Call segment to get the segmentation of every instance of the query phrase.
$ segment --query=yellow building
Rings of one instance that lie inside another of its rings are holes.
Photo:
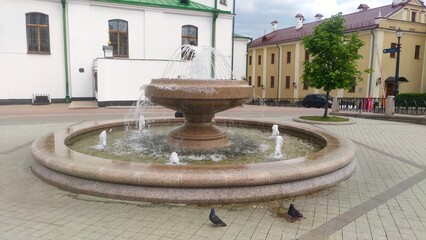
[[[373,69],[373,73],[362,75],[363,80],[349,90],[336,90],[331,92],[331,96],[344,97],[384,97],[388,95],[393,95],[396,64],[396,53],[384,53],[383,49],[395,48],[398,40],[396,30],[400,28],[404,34],[400,39],[401,45],[399,79],[399,93],[415,93],[426,92],[426,8],[422,1],[416,0],[393,0],[392,4],[372,9],[365,4],[360,4],[357,12],[344,15],[346,32],[351,33],[358,32],[360,38],[366,44],[359,50],[363,57],[358,63],[358,70]],[[305,24],[303,15],[299,14],[296,17],[296,26],[288,28],[275,30],[277,22],[272,22],[273,30],[272,32],[251,42],[248,51],[248,70],[247,77],[249,84],[253,86],[253,97],[266,99],[301,98],[310,93],[317,93],[321,91],[303,84],[301,77],[303,73],[303,62],[310,57],[306,53],[301,41],[303,37],[312,33],[314,28],[322,22],[320,13],[316,15],[317,21]]]

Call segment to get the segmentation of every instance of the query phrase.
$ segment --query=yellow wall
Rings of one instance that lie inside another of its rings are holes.
[[[383,49],[390,48],[392,43],[397,43],[396,29],[400,28],[404,31],[401,41],[400,77],[404,77],[408,79],[409,83],[400,83],[399,86],[400,93],[417,93],[426,91],[426,14],[424,7],[418,1],[411,1],[410,5],[406,5],[400,12],[388,19],[377,19],[378,28],[373,29],[374,37],[371,30],[363,31],[359,33],[359,37],[365,44],[358,52],[364,57],[357,62],[358,68],[361,71],[372,68],[373,72],[371,74],[362,74],[362,81],[358,82],[354,93],[351,93],[347,90],[336,90],[331,92],[331,95],[342,97],[383,97],[383,89],[386,89],[385,79],[391,76],[394,77],[396,65],[396,58],[390,58],[390,54],[384,54]],[[301,79],[303,72],[303,62],[305,59],[305,51],[300,41],[279,44],[281,51],[278,55],[278,47],[274,44],[266,46],[249,49],[248,56],[252,56],[252,65],[248,65],[248,76],[252,76],[252,84],[255,85],[255,96],[262,98],[277,98],[277,88],[280,87],[279,92],[279,98],[292,98],[297,97],[301,98],[310,93],[323,91],[311,88],[307,90],[303,90],[303,80]],[[265,90],[257,86],[257,76],[261,76]],[[416,45],[420,46],[419,59],[414,59],[415,47]],[[417,22],[411,22],[411,12],[417,11]],[[275,76],[275,84],[274,88],[270,88],[270,80],[271,76]],[[288,89],[285,88],[286,82],[286,76],[290,76],[290,85]],[[291,52],[291,62],[287,64],[287,52]],[[275,54],[275,63],[271,65],[271,54]],[[257,64],[259,54],[262,56],[262,65]],[[278,80],[278,63],[281,63],[280,68],[280,75]],[[297,89],[293,88],[293,82],[296,83]],[[378,81],[381,76],[382,84]],[[279,54],[281,59],[277,60]]]

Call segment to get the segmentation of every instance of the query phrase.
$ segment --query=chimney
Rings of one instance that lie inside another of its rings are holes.
[[[369,6],[366,4],[360,4],[358,8],[357,8],[361,13],[361,11],[365,11],[369,9]]]
[[[298,30],[303,27],[304,17],[302,14],[298,14],[295,16],[296,20],[296,24],[295,29]]]
[[[278,21],[275,20],[271,22],[272,28],[272,32],[276,31],[278,26]]]
[[[408,1],[406,0],[393,0],[392,5],[392,6],[396,6],[402,4],[400,3],[404,3]]]
[[[322,14],[318,13],[315,15],[316,21],[321,21],[323,16]]]

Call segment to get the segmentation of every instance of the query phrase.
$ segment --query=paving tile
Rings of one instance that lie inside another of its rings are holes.
[[[30,145],[33,140],[44,133],[82,121],[93,119],[101,119],[105,117],[94,114],[72,115],[65,117],[58,116],[11,118],[0,116],[0,132],[9,138],[0,138],[0,240],[31,239],[207,239],[316,239],[320,236],[327,239],[422,239],[426,234],[426,149],[423,145],[426,141],[426,127],[419,125],[361,119],[356,119],[356,124],[349,126],[320,126],[330,131],[350,138],[358,144],[356,156],[357,171],[352,177],[334,187],[304,196],[291,197],[264,203],[232,204],[218,205],[214,206],[229,226],[222,228],[213,228],[207,218],[211,206],[158,204],[113,200],[66,192],[45,183],[33,175],[29,167],[31,156]],[[293,109],[247,107],[221,116],[261,118],[271,121],[291,121],[290,113]],[[307,217],[299,222],[288,223],[276,213],[286,210],[291,202]],[[98,109],[92,111],[100,112],[105,110]],[[314,108],[308,111],[317,112]]]

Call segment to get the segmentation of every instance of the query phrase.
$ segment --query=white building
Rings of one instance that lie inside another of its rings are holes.
[[[48,94],[53,102],[68,102],[72,100],[97,99],[100,106],[132,103],[140,96],[140,86],[149,83],[151,79],[161,77],[168,60],[175,50],[183,43],[215,47],[229,60],[229,64],[239,69],[245,68],[245,61],[232,62],[234,49],[233,38],[234,0],[186,0],[164,1],[140,0],[0,0],[0,104],[17,103],[30,103],[34,94]],[[103,47],[110,45],[113,47],[113,58],[105,58]]]

